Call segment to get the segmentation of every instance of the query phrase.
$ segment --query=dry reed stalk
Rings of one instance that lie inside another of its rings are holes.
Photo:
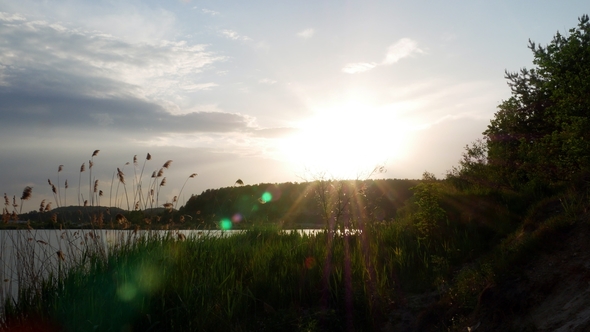
[[[89,167],[89,194],[88,199],[91,201],[91,205],[93,205],[92,203],[93,201],[92,188],[92,168],[94,164],[92,160],[90,160],[88,161]]]
[[[85,163],[83,163],[80,168],[79,178],[79,182],[78,195],[78,207],[80,204],[80,199],[81,195],[80,190],[81,179],[81,175],[85,170]]]
[[[64,166],[63,165],[59,165],[58,167],[57,178],[57,190],[58,200],[56,200],[56,203],[58,207],[61,205],[61,196],[59,188],[60,188],[60,184],[59,186],[60,181],[59,174],[63,169]]]
[[[142,182],[143,174],[145,167],[146,162],[152,159],[150,153],[147,153],[146,159],[144,161],[137,185],[137,190],[136,192],[137,196],[134,195],[134,201],[139,195],[140,207],[141,205],[141,201],[143,196],[142,189]],[[147,200],[144,207],[145,208],[147,208]]]
[[[192,173],[185,181],[178,195],[180,198],[181,193],[182,193],[185,186],[189,179],[194,178],[199,174],[196,173]],[[176,202],[175,209],[176,209],[178,202],[177,200]]]
[[[101,150],[94,150],[91,156],[91,160],[89,160],[89,198],[91,201],[91,205],[94,206],[94,196],[93,196],[91,191],[92,189],[92,168],[94,164],[93,159],[96,155],[97,156],[100,151]]]
[[[16,211],[16,209],[19,205],[16,202],[16,197],[17,196],[13,195],[13,200],[11,201],[13,201],[12,205],[13,209],[13,213],[17,212]]]
[[[30,199],[32,195],[32,187],[28,186],[26,186],[22,193],[21,200],[20,212],[21,214],[22,210],[23,201],[26,200]]]
[[[159,198],[159,193],[162,187],[166,185],[166,177],[163,177],[163,178],[158,187],[157,186],[156,197],[156,206],[158,206]]]
[[[154,170],[151,176],[151,179],[148,186],[149,190],[148,194],[146,196],[146,207],[147,205],[147,201],[151,196],[150,204],[150,208],[153,208],[154,198],[153,200],[154,192],[153,187],[154,187],[157,180],[157,176],[158,172]]]
[[[66,178],[64,186],[64,205],[68,206],[67,205],[67,196],[68,182]]]
[[[119,180],[119,183],[122,183],[125,193],[127,204],[127,210],[130,210],[129,200],[128,198],[128,194],[126,190],[125,180],[124,178],[124,174],[121,169],[117,168],[117,176]],[[117,188],[117,195],[118,193],[118,186]],[[124,165],[128,165],[128,162],[127,164]]]

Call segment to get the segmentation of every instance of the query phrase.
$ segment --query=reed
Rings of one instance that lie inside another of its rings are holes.
[[[85,170],[85,163],[82,163],[81,168],[80,166],[79,177],[78,185],[79,183],[78,192],[78,205],[80,205],[81,193],[80,191],[81,187],[81,175]]]
[[[56,205],[59,207],[61,204],[61,194],[59,188],[60,190],[60,180],[59,175],[62,171],[64,166],[63,165],[59,165],[58,167],[57,176],[57,194],[58,198],[56,201]],[[66,182],[67,184],[67,179]]]
[[[89,166],[89,196],[88,196],[91,201],[91,204],[93,207],[94,203],[94,197],[92,194],[92,183],[93,179],[92,176],[92,169],[94,165],[94,157],[97,156],[100,151],[101,150],[94,150],[91,156],[91,158],[88,162]]]

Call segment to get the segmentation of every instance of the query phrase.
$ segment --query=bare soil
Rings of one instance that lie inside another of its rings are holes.
[[[470,319],[471,331],[590,331],[590,224],[585,221],[578,221],[573,227],[561,233],[554,234],[546,242],[546,249],[531,259],[523,266],[514,268],[521,271],[518,277],[487,288],[481,295],[478,307]]]

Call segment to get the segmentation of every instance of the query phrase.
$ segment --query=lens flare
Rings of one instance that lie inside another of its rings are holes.
[[[262,200],[266,203],[271,201],[272,199],[272,194],[268,192],[265,192],[262,196]]]
[[[241,214],[239,213],[237,213],[232,216],[231,220],[233,223],[237,223],[241,222],[243,218]]]
[[[137,288],[134,284],[130,283],[125,283],[117,289],[117,294],[121,300],[126,301],[130,301],[134,299],[138,292]]]
[[[232,223],[228,218],[221,220],[220,225],[221,229],[224,230],[230,230],[232,227]]]

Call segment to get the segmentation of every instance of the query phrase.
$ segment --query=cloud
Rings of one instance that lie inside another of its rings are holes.
[[[270,85],[278,83],[276,82],[278,81],[267,78],[263,78],[265,79],[260,79],[258,82],[262,84],[268,84]]]
[[[345,65],[342,69],[343,73],[353,74],[365,72],[382,65],[392,65],[402,59],[413,55],[414,54],[422,54],[425,52],[419,48],[417,42],[408,38],[403,38],[394,44],[388,47],[386,55],[384,59],[381,63],[375,63],[373,62],[369,63],[365,62],[351,63]]]
[[[226,29],[220,31],[222,35],[223,35],[227,38],[234,40],[249,41],[252,39],[248,37],[240,35],[240,34],[233,30]]]
[[[161,96],[162,92],[177,86],[191,85],[202,69],[225,58],[206,50],[206,45],[191,45],[184,42],[175,42],[163,41],[156,44],[140,43],[135,44],[126,42],[108,35],[68,28],[61,25],[40,21],[12,20],[3,16],[0,19],[0,62],[4,67],[1,74],[3,84],[11,85],[13,80],[25,85],[46,83],[46,88],[53,89],[69,85],[73,89],[79,93],[96,96],[129,95],[147,98]],[[18,78],[27,76],[34,72],[43,75],[32,82],[20,82]],[[68,83],[68,76],[79,83],[75,85]]]
[[[372,69],[378,65],[374,63],[349,63],[351,64],[347,64],[342,70],[344,72],[350,74],[352,74],[364,72]]]
[[[415,53],[425,53],[417,46],[417,42],[414,41],[408,38],[403,38],[396,43],[392,45],[388,48],[386,56],[382,63],[382,64],[386,65],[390,65],[396,63],[401,59],[410,56]]]
[[[315,32],[313,28],[309,28],[297,33],[297,37],[298,36],[305,39],[312,37],[315,33]]]
[[[215,83],[203,83],[201,84],[188,84],[180,87],[184,90],[192,91],[205,90],[211,90],[211,88],[216,87],[219,85]]]
[[[202,83],[201,71],[224,58],[208,51],[206,46],[177,42],[163,41],[156,44],[141,43],[134,44],[103,34],[75,29],[51,22],[30,21],[21,16],[0,13],[0,108],[0,131],[34,130],[38,136],[51,135],[52,131],[58,130],[65,135],[72,132],[96,129],[107,130],[120,136],[143,137],[173,133],[213,132],[244,132],[252,129],[252,118],[241,114],[215,111],[186,112],[182,114],[171,114],[168,107],[183,93],[189,94],[198,91],[206,91],[217,87],[218,83],[208,82]]]
[[[299,132],[299,129],[288,127],[279,127],[275,128],[271,128],[257,129],[253,131],[253,135],[256,137],[265,138],[277,138],[289,136]]]
[[[202,12],[209,15],[214,16],[219,15],[220,13],[216,11],[203,8],[204,9],[201,9]]]

